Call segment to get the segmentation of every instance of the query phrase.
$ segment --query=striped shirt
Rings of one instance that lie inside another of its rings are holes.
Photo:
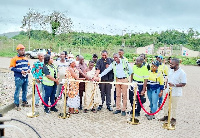
[[[23,76],[21,72],[22,70],[27,71],[29,68],[30,70],[30,65],[27,58],[23,56],[22,57],[18,55],[16,56],[11,59],[10,66],[11,71],[14,71],[14,76],[17,77],[21,77],[19,78],[23,77],[28,78],[28,75]]]

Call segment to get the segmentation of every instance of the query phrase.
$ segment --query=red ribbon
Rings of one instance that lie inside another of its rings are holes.
[[[62,95],[63,89],[64,91],[64,86],[63,84],[61,92],[58,98],[53,105],[49,105],[45,103],[40,94],[39,89],[37,84],[36,83],[36,88],[39,96],[43,104],[48,107],[52,107],[56,105]]]
[[[152,113],[147,112],[143,106],[143,105],[140,98],[139,93],[137,90],[137,94],[139,102],[143,110],[149,115],[154,115],[160,111],[164,105],[166,101],[168,94],[168,92],[166,95],[163,102],[160,107],[156,112]]]

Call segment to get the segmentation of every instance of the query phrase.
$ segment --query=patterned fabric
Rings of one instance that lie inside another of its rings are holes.
[[[66,92],[68,92],[67,95],[68,93],[67,106],[69,106],[71,108],[78,108],[80,105],[79,89],[79,82],[75,82],[71,81],[69,84],[69,90]],[[69,79],[74,79],[71,74],[69,70],[69,67],[66,71],[66,78]],[[73,69],[75,73],[78,77],[79,74],[79,71],[75,68]]]
[[[34,62],[31,72],[33,75],[33,76],[35,79],[39,79],[41,82],[43,77],[42,71],[44,64],[44,62],[37,61],[35,62]]]
[[[70,98],[74,98],[77,94],[78,96],[79,90],[79,82],[73,82],[71,81],[69,85],[68,97],[69,96]],[[74,78],[73,78],[69,70],[69,67],[66,71],[66,73],[65,77],[68,79],[76,79]],[[75,68],[74,67],[74,71],[77,76],[79,76],[79,71]]]

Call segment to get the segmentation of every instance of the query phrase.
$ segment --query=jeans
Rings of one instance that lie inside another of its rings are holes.
[[[133,106],[133,102],[134,94],[134,90],[132,86],[131,85],[131,89],[129,89],[129,98],[132,108]],[[140,114],[141,108],[139,101],[137,101],[136,104],[136,106],[135,113]],[[141,92],[143,89],[143,85],[138,85],[138,88],[139,94],[141,94]],[[145,99],[144,95],[142,96],[140,95],[140,101],[141,99],[142,104],[145,103]],[[137,99],[137,95],[136,98]]]
[[[42,83],[38,83],[36,82],[37,85],[40,93],[42,92],[42,99],[44,100],[45,95],[44,88],[44,87]],[[37,90],[35,85],[35,104],[39,104],[39,100],[40,100]]]
[[[159,94],[160,92],[160,88],[156,89],[151,89],[151,88],[147,90],[147,95],[150,102],[150,108],[153,114],[154,113],[155,113],[157,109],[158,105]]]
[[[53,106],[55,99],[55,97],[57,86],[55,83],[53,86],[50,86],[44,85],[45,94],[44,101],[47,105],[50,97],[51,106],[52,104]],[[44,108],[47,109],[48,107],[44,105]],[[51,107],[54,108],[56,107]]]
[[[60,93],[61,93],[61,89],[63,85],[64,84],[60,84],[57,86],[57,90],[55,96],[55,97],[59,97]]]
[[[19,105],[19,95],[21,88],[22,90],[22,100],[23,102],[27,101],[27,92],[28,82],[28,78],[26,78],[20,77],[22,78],[18,77],[15,77],[15,88],[16,86],[15,90],[14,99],[14,104]]]
[[[159,96],[158,104],[160,104],[161,105],[163,101],[163,96],[161,96],[160,98]]]

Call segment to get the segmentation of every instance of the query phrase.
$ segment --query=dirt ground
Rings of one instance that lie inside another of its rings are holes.
[[[36,110],[40,111],[40,116],[36,118],[27,118],[26,113],[32,110],[29,108],[24,108],[20,111],[11,110],[4,115],[8,117],[18,118],[26,122],[34,127],[40,133],[42,137],[101,137],[169,137],[167,138],[176,137],[184,138],[193,137],[199,137],[200,133],[200,106],[199,102],[200,98],[200,66],[186,66],[180,65],[182,69],[186,72],[187,76],[187,85],[183,89],[183,95],[180,99],[178,104],[177,115],[177,125],[175,131],[169,131],[162,128],[162,123],[157,121],[157,119],[163,116],[163,110],[156,115],[156,120],[148,121],[144,115],[144,111],[141,112],[141,116],[139,119],[141,124],[134,126],[127,124],[126,121],[130,116],[123,117],[120,115],[114,115],[110,112],[108,112],[105,108],[101,111],[96,114],[91,113],[85,114],[81,112],[77,115],[73,115],[68,119],[58,119],[58,113],[52,113],[49,115],[45,115],[42,106]],[[31,129],[26,127],[22,124],[17,123],[12,121],[11,123],[7,123],[5,124],[15,125],[21,128],[26,133],[28,137],[34,137],[35,135]],[[16,130],[11,129],[7,128],[5,132],[7,137],[21,137],[22,135]],[[0,58],[0,62],[1,68],[8,69],[10,58]],[[63,105],[61,100],[58,105],[59,112],[62,112]],[[148,102],[143,105],[148,109]],[[30,61],[31,65],[35,60],[31,59]]]

